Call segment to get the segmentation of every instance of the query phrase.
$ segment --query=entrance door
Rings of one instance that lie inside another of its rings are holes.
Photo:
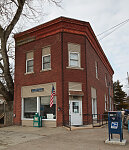
[[[80,100],[70,100],[69,103],[69,115],[71,116],[68,116],[72,118],[68,118],[71,120],[71,125],[82,125],[82,101]]]

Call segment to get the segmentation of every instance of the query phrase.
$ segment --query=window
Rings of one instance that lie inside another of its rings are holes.
[[[50,47],[44,47],[42,50],[42,70],[52,69],[51,68],[51,60]]]
[[[27,72],[33,72],[33,59],[29,60],[27,60]]]
[[[79,102],[73,102],[72,105],[73,109],[73,113],[79,113]]]
[[[42,96],[44,97],[40,97],[40,115],[41,115],[43,119],[56,119],[56,98],[54,95],[53,105],[54,106],[50,107],[50,96]]]
[[[92,107],[92,111],[93,119],[97,118],[97,93],[95,88],[91,87],[91,93]]]
[[[73,67],[80,67],[80,64],[79,61],[80,63],[79,59],[80,55],[79,57],[79,53],[75,52],[70,52],[70,66]]]
[[[50,65],[51,61],[50,63],[50,55],[46,55],[48,56],[43,56],[42,61],[43,59],[43,69],[50,69],[51,68]]]
[[[107,74],[105,74],[105,82],[107,88]]]
[[[107,109],[107,97],[105,93],[105,112]]]
[[[26,54],[26,73],[30,73],[33,72],[34,61],[33,58],[33,52],[30,52]]]
[[[78,44],[68,43],[68,49],[69,63],[69,67],[80,67],[80,45]]]
[[[31,98],[24,98],[24,118],[33,118],[35,114],[37,111],[37,97],[33,97]]]
[[[98,62],[95,62],[95,65],[96,77],[98,80]]]
[[[96,118],[97,118],[97,99],[96,98],[92,98],[92,111],[93,119]]]

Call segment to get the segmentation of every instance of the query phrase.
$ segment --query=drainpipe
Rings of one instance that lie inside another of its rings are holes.
[[[87,101],[87,115],[88,113],[88,90],[87,77],[87,59],[86,46],[86,41],[87,37],[85,35],[85,61],[86,73],[86,91],[87,95],[86,93]]]
[[[63,126],[64,124],[64,77],[63,64],[63,32],[61,32],[61,50],[62,54],[61,52],[62,56],[61,60],[62,58],[62,106],[63,120]]]

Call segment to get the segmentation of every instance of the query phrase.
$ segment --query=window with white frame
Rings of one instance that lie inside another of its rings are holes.
[[[80,62],[80,52],[81,46],[79,44],[69,43],[68,44],[68,49],[69,63],[69,67],[77,67],[77,68],[81,67]]]
[[[40,115],[40,117],[41,115],[43,119],[50,119],[48,120],[56,119],[56,96],[54,96],[53,100],[53,104],[51,108],[50,105],[50,96],[40,96],[42,97],[37,97],[23,98],[23,104],[22,102],[23,112],[23,118],[26,119],[33,119],[33,118],[35,114],[35,113],[39,113]]]
[[[107,74],[105,72],[105,82],[107,88]]]
[[[26,73],[31,73],[35,70],[33,69],[34,67],[33,68],[34,65],[33,52],[28,52],[26,55]]]
[[[51,69],[51,57],[50,50],[50,46],[46,47],[45,46],[42,50],[42,70],[47,70]]]
[[[69,52],[69,58],[70,56],[69,61],[69,63],[71,67],[80,67],[80,53],[74,52]]]
[[[98,80],[98,62],[95,61],[95,67],[96,77]]]
[[[93,119],[97,118],[97,96],[96,89],[92,87],[91,88],[91,93],[92,107],[92,111]]]
[[[24,98],[24,118],[33,118],[35,114],[37,111],[37,97],[32,97],[30,98]]]

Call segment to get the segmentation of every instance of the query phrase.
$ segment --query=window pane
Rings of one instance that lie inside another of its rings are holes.
[[[41,96],[40,103],[40,114],[43,118],[44,119],[56,119],[56,97],[54,97],[53,104],[52,108],[51,106],[50,108],[50,96],[43,96],[42,98]]]
[[[50,64],[50,55],[48,56],[44,56],[43,59],[43,63],[45,63],[49,62]]]
[[[29,67],[28,65],[27,70],[27,72],[33,72],[33,66]]]
[[[43,69],[47,69],[50,68],[50,63],[44,63],[43,65]]]
[[[70,59],[73,59],[78,60],[78,53],[70,53]]]
[[[27,63],[28,66],[33,66],[33,60],[28,60]]]
[[[50,63],[51,59],[50,61],[50,55],[46,56],[44,56],[43,59],[43,69],[49,69],[51,66],[51,61]]]
[[[78,61],[74,60],[70,60],[70,66],[77,66],[78,68],[79,64],[78,66]]]
[[[74,102],[72,103],[73,105],[73,113],[79,113],[79,102]]]
[[[37,98],[35,97],[31,98],[24,98],[24,118],[33,118],[33,117],[37,111]]]
[[[27,60],[27,72],[33,72],[33,60]]]

